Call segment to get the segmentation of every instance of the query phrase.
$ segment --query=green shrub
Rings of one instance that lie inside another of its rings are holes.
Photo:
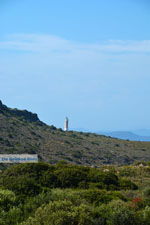
[[[121,178],[119,181],[119,183],[120,189],[129,190],[129,189],[132,190],[137,190],[138,188],[138,186],[130,180],[125,178]]]
[[[131,167],[124,167],[120,169],[119,173],[120,171],[119,175],[120,173],[120,176],[125,176],[134,177],[136,174],[135,168]]]
[[[7,211],[11,208],[9,207],[12,207],[16,199],[16,197],[14,193],[12,191],[8,190],[0,189],[0,209],[2,209],[6,211]]]
[[[73,188],[77,187],[80,182],[82,181],[86,181],[87,179],[87,173],[83,170],[81,168],[75,167],[69,168],[69,167],[67,168],[59,169],[54,172],[56,173],[54,173],[57,178],[58,183],[58,187],[65,188]]]
[[[114,199],[119,199],[126,200],[126,198],[119,192],[112,192],[104,190],[92,189],[87,189],[89,190],[84,190],[80,191],[80,193],[79,194],[81,199],[85,199],[88,203],[92,204],[94,203],[95,205],[99,205],[103,203],[107,204],[108,203]]]
[[[42,207],[38,209],[37,210],[34,218],[29,218],[27,221],[22,223],[21,225],[51,225],[94,225],[93,219],[92,216],[92,208],[87,205],[82,204],[78,206],[73,206],[73,204],[69,201],[65,201],[55,201],[50,203],[44,207]]]
[[[40,184],[43,186],[51,188],[57,187],[59,182],[58,181],[57,177],[54,173],[53,171],[48,171],[44,172],[40,180]]]
[[[136,216],[134,210],[126,203],[120,200],[114,200],[108,204],[109,212],[109,217],[107,219],[108,222],[107,223],[111,225],[137,225],[139,224],[136,218]]]
[[[33,215],[37,208],[41,206],[43,204],[48,204],[52,198],[51,195],[51,191],[50,189],[48,190],[44,192],[44,191],[38,195],[37,196],[28,198],[22,206],[22,209],[24,218],[28,218],[29,216]]]
[[[88,183],[88,187],[91,189],[97,188],[100,189],[106,189],[107,187],[104,183],[100,182],[96,183]]]
[[[88,175],[88,178],[89,182],[95,183],[99,183],[100,187],[101,188],[105,188],[109,190],[114,190],[119,189],[119,180],[118,178],[114,173],[110,172],[103,172],[96,169],[91,169]]]
[[[3,187],[13,191],[15,191],[13,192],[19,196],[19,198],[24,198],[34,196],[38,194],[42,191],[44,186],[47,186],[48,180],[49,179],[46,180],[44,176],[46,175],[48,170],[49,172],[50,173],[54,168],[55,167],[45,163],[30,163],[32,164],[26,163],[28,164],[21,164],[13,166],[5,170],[2,174],[0,178],[0,183]]]
[[[12,166],[7,169],[3,172],[1,177],[0,180],[1,181],[3,180],[4,184],[7,177],[8,179],[14,177],[14,178],[19,177],[22,175],[24,176],[28,176],[33,178],[37,180],[38,181],[45,171],[52,170],[54,167],[49,164],[39,162],[41,163],[32,163],[18,164],[14,166]]]
[[[22,198],[27,197],[34,196],[40,193],[42,190],[41,186],[37,184],[37,182],[33,179],[28,177],[22,176],[20,177],[19,177],[14,181],[11,183],[9,187],[7,185],[7,188],[11,189],[13,191],[18,195],[22,196]]]
[[[0,216],[0,224],[3,225],[15,225],[22,221],[22,212],[20,208],[16,207],[12,207],[8,212],[3,212]]]
[[[150,207],[148,206],[146,206],[142,213],[143,213],[144,224],[146,225],[150,225]]]
[[[150,198],[150,187],[146,187],[143,192],[144,196],[148,198]]]

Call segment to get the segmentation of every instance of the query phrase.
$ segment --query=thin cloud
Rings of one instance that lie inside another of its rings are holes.
[[[0,41],[0,49],[7,50],[23,51],[40,52],[44,52],[48,53],[48,52],[68,54],[68,53],[77,52],[83,52],[108,53],[141,53],[150,53],[150,40],[134,41],[111,40],[100,43],[86,44],[73,42],[56,36],[49,35],[27,34],[15,34],[17,35],[12,35],[6,38],[8,39]]]

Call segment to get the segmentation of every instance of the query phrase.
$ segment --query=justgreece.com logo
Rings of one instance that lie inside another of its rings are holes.
[[[0,154],[0,163],[37,163],[38,161],[38,155],[36,154]]]

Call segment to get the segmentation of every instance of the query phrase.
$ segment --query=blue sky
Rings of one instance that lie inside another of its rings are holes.
[[[124,1],[116,0],[84,0],[80,1],[58,0],[53,1],[47,0],[27,0],[23,1],[15,0],[1,0],[0,7],[0,97],[3,102],[11,107],[29,110],[38,113],[40,119],[49,124],[53,124],[58,127],[63,127],[64,117],[68,116],[70,120],[70,128],[82,128],[92,130],[132,130],[146,128],[150,128],[150,119],[149,121],[150,109],[149,103],[150,95],[150,31],[149,27],[150,19],[150,3],[146,0],[128,0]]]

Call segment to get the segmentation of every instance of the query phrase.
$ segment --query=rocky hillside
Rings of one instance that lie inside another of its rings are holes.
[[[69,162],[78,164],[98,166],[101,164],[129,164],[135,161],[150,161],[150,142],[140,142],[126,141],[104,136],[91,133],[76,132],[72,131],[65,132],[60,129],[57,129],[53,126],[49,126],[39,120],[38,116],[26,110],[11,109],[4,105],[0,102],[0,154],[5,153],[37,153],[40,159],[48,162],[55,163],[61,160],[65,160]]]

